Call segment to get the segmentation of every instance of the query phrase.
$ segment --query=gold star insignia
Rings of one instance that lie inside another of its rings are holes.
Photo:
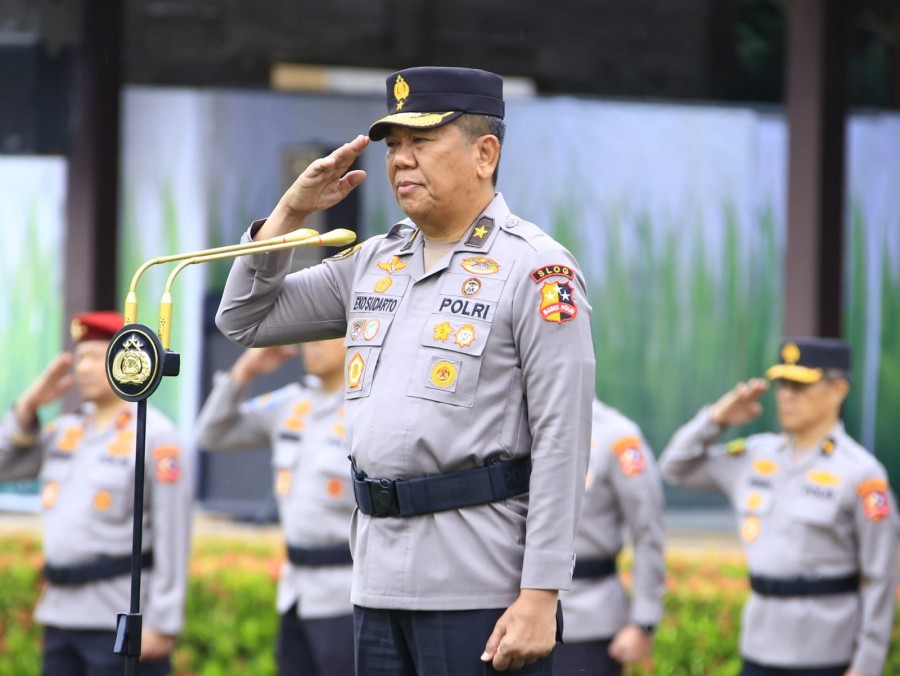
[[[474,236],[478,238],[484,238],[488,232],[487,228],[483,226],[479,225],[474,231]]]

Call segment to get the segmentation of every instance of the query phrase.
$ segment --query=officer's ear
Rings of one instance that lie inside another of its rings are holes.
[[[491,179],[499,162],[500,154],[500,143],[496,136],[489,134],[481,135],[475,142],[477,164],[477,174],[480,179]]]
[[[849,394],[850,384],[848,378],[841,374],[826,377],[827,378],[837,404],[840,406],[845,400]]]

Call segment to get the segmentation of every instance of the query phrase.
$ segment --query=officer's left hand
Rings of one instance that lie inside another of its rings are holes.
[[[549,590],[522,589],[518,598],[503,614],[498,620],[481,657],[482,662],[491,662],[494,669],[498,671],[516,671],[550,654],[556,643],[556,615],[558,592]]]
[[[852,669],[848,669],[845,673],[844,676],[865,676],[865,674],[864,673],[857,670],[850,668]]]
[[[170,654],[174,648],[176,643],[176,637],[158,632],[145,626],[142,630],[141,643],[141,651],[140,660],[143,661],[162,659]]]
[[[612,658],[621,663],[638,662],[648,657],[652,651],[652,636],[633,624],[629,624],[622,628],[614,637],[609,646],[608,653]]]

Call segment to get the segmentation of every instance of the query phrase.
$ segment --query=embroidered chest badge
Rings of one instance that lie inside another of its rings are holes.
[[[482,287],[482,282],[476,278],[468,278],[463,283],[461,289],[462,294],[467,297],[471,297],[478,294]]]
[[[445,342],[454,331],[453,326],[447,321],[445,321],[435,326],[433,332],[433,339],[437,341]]]
[[[495,274],[500,271],[501,266],[498,262],[491,258],[483,256],[475,256],[466,258],[461,261],[462,268],[468,272],[479,275],[490,275]]]
[[[470,346],[474,343],[476,338],[475,327],[471,324],[465,324],[455,333],[454,343],[462,348],[466,348]]]
[[[571,283],[545,282],[540,289],[541,299],[539,310],[541,316],[545,321],[559,323],[570,321],[576,317],[578,312]]]
[[[359,352],[356,352],[348,363],[347,370],[347,381],[349,389],[353,390],[357,390],[362,386],[363,376],[365,369],[365,361]]]
[[[439,360],[432,366],[431,373],[431,382],[437,387],[441,389],[446,389],[451,387],[455,382],[457,377],[458,371],[456,364],[449,360]]]
[[[371,319],[366,322],[363,332],[363,336],[366,341],[372,340],[378,333],[380,329],[380,321],[376,319]]]
[[[748,516],[744,518],[741,527],[741,539],[745,542],[753,542],[758,538],[761,528],[759,518],[755,516]]]
[[[286,497],[290,492],[292,481],[292,472],[285,468],[279,468],[276,475],[275,486],[276,494],[281,497]]]

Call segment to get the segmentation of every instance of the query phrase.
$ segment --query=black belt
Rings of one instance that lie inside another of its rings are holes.
[[[113,557],[100,557],[89,562],[65,566],[57,566],[45,564],[43,571],[44,576],[50,584],[60,586],[74,586],[123,576],[131,573],[132,555],[124,555]],[[151,549],[142,553],[141,558],[141,569],[153,569],[153,553]]]
[[[338,545],[325,547],[307,548],[287,545],[287,556],[290,563],[296,566],[307,567],[338,566],[351,565],[353,561],[348,542]]]
[[[616,574],[617,570],[616,562],[615,558],[595,559],[577,559],[573,573],[573,579],[602,579]]]
[[[503,462],[495,457],[487,459],[483,467],[443,474],[422,476],[408,479],[372,479],[352,465],[352,475],[355,498],[361,513],[371,516],[410,516],[431,513],[497,501],[528,492],[531,469],[531,460],[528,456]]]
[[[859,578],[858,573],[844,577],[815,579],[803,578],[789,578],[785,579],[765,577],[753,575],[750,576],[750,585],[752,590],[759,595],[778,597],[793,597],[830,595],[855,592],[859,590]]]

